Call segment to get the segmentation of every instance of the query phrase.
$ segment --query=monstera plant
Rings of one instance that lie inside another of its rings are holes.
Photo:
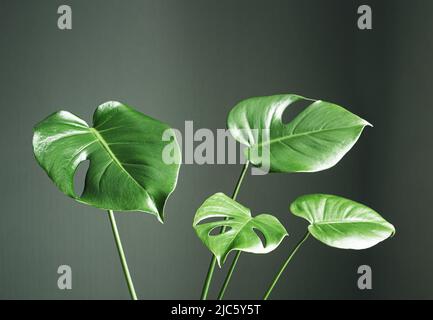
[[[93,126],[89,126],[85,121],[67,111],[59,111],[49,116],[34,127],[33,147],[36,160],[59,189],[66,195],[79,202],[107,211],[128,288],[132,299],[137,299],[117,227],[113,211],[139,211],[154,215],[160,222],[164,222],[164,205],[176,186],[180,164],[180,150],[175,151],[173,157],[179,157],[169,165],[162,160],[162,151],[169,142],[172,146],[174,141],[163,141],[161,138],[164,132],[171,130],[169,126],[143,114],[126,105],[116,102],[107,102],[97,108],[93,117]],[[78,166],[87,159],[90,163],[85,180],[84,190],[81,195],[74,192],[74,179]],[[174,145],[179,149],[176,140]]]
[[[247,99],[234,106],[228,117],[228,127],[233,137],[245,147],[246,161],[231,197],[219,192],[207,198],[194,215],[193,228],[200,239],[213,254],[200,298],[207,299],[209,290],[216,265],[222,266],[231,252],[236,253],[217,297],[222,300],[242,252],[264,254],[274,251],[288,235],[284,226],[276,217],[268,213],[252,214],[250,209],[237,201],[240,188],[250,166],[263,172],[278,173],[315,172],[330,168],[339,162],[354,145],[366,126],[371,126],[368,122],[339,106],[328,102],[312,100],[297,95],[289,94]],[[66,111],[56,112],[35,126],[33,140],[35,158],[61,192],[79,202],[107,211],[128,288],[132,299],[137,298],[116,224],[114,211],[138,211],[154,215],[160,222],[164,222],[164,209],[166,201],[176,186],[181,158],[174,131],[167,125],[118,102],[107,102],[97,108],[93,117],[93,125],[89,126],[85,121]],[[373,210],[362,204],[335,195],[312,194],[299,197],[290,206],[290,211],[296,216],[303,218],[309,222],[305,235],[291,251],[265,293],[263,299],[268,299],[278,280],[297,251],[310,235],[326,245],[337,248],[358,250],[369,248],[390,237],[395,233],[394,227]],[[298,101],[306,101],[311,104],[287,124],[282,119],[284,111]],[[85,161],[89,161],[83,192],[78,195],[75,190],[74,179],[79,165]],[[169,162],[163,159],[164,150],[169,144],[172,151]],[[168,134],[173,140],[163,139]]]
[[[201,298],[206,300],[216,264],[222,265],[231,251],[236,253],[219,293],[218,300],[223,298],[241,253],[246,252],[264,254],[276,249],[288,233],[276,217],[268,214],[263,214],[253,217],[248,209],[236,201],[240,187],[250,164],[272,173],[316,172],[330,168],[339,162],[357,141],[366,126],[371,126],[368,122],[339,106],[332,103],[304,98],[298,95],[288,94],[265,97],[250,98],[239,103],[231,111],[228,117],[228,127],[232,135],[237,141],[246,146],[246,162],[231,198],[219,192],[206,200],[196,213],[193,226],[198,236],[213,254],[203,287]],[[345,249],[366,249],[393,235],[395,231],[394,227],[373,210],[359,203],[333,195],[314,194],[300,197],[291,204],[290,209],[297,216],[304,218],[310,223],[306,234],[291,252],[264,295],[264,299],[268,298],[284,270],[301,245],[310,235],[329,246]],[[312,103],[287,124],[282,121],[283,112],[297,101],[306,101]]]

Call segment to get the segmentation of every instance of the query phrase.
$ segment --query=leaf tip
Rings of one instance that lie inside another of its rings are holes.
[[[217,258],[217,263],[219,268],[223,268],[222,267],[221,259],[219,257],[215,257]]]
[[[390,234],[389,238],[393,238],[396,234],[396,230],[393,224],[392,224],[388,222],[389,226],[391,230],[391,234]]]

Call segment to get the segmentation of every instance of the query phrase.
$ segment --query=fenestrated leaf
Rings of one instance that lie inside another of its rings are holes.
[[[267,253],[275,249],[287,235],[287,231],[277,218],[268,214],[261,214],[252,218],[250,210],[222,193],[217,193],[207,199],[197,211],[194,220],[193,225],[198,236],[202,241],[215,256],[220,266],[224,263],[227,256],[231,251],[236,250],[253,253],[258,253],[262,254]],[[211,234],[213,230],[218,231],[225,225],[226,229],[224,233],[213,235]],[[264,240],[264,244],[256,232],[255,229],[262,233]],[[211,218],[222,218],[218,221],[208,222],[205,221]]]
[[[33,143],[34,153],[38,162],[62,192],[80,202],[99,208],[120,211],[141,211],[156,215],[161,222],[164,218],[163,209],[167,198],[175,188],[180,164],[180,151],[176,141],[163,141],[162,137],[164,130],[171,130],[168,125],[147,116],[127,106],[117,102],[108,102],[99,106],[96,110],[93,117],[93,127],[89,127],[85,121],[66,111],[61,111],[53,114],[38,124],[34,130]],[[82,195],[76,195],[74,191],[74,177],[77,167],[88,158],[90,162],[86,177],[84,190]],[[166,164],[162,158],[163,150],[169,142],[174,148],[173,158],[179,158],[173,164]]]
[[[282,116],[285,109],[297,101],[310,100],[297,95],[288,94],[253,98],[242,101],[233,108],[228,117],[228,128],[235,139],[248,147],[247,157],[253,165],[270,168],[270,172],[314,172],[327,169],[335,165],[352,147],[356,142],[363,130],[369,123],[338,105],[322,101],[316,101],[310,105],[297,116],[288,124],[282,123]]]
[[[377,212],[362,204],[338,196],[319,194],[312,194],[299,197],[291,204],[290,209],[294,215],[301,217],[310,222],[308,229],[313,236],[320,241],[330,246],[345,249],[365,249],[371,247],[393,235],[395,232],[394,226],[381,217]]]

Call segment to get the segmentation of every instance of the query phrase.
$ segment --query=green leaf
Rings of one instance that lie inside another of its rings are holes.
[[[365,127],[370,124],[366,121],[337,105],[322,101],[316,101],[310,105],[297,116],[288,124],[282,123],[282,116],[285,109],[297,101],[313,101],[297,95],[288,94],[265,97],[250,98],[239,103],[233,108],[228,117],[228,128],[235,139],[248,147],[247,157],[253,165],[269,168],[271,172],[315,172],[327,169],[335,165],[354,145]]]
[[[121,211],[141,211],[155,215],[162,222],[164,218],[163,210],[167,198],[175,188],[180,164],[180,150],[176,141],[162,141],[163,131],[171,130],[168,125],[147,116],[127,106],[117,102],[107,102],[97,108],[93,117],[94,126],[90,127],[85,121],[66,111],[61,111],[53,114],[38,124],[34,130],[33,143],[34,153],[38,162],[52,180],[62,192],[80,202],[102,209]],[[74,194],[74,176],[79,164],[88,159],[90,162],[86,177],[84,190],[81,196]],[[162,158],[163,150],[170,142],[174,147],[174,156],[178,161],[167,165]]]
[[[222,193],[217,193],[207,199],[197,211],[194,219],[193,226],[198,236],[202,241],[215,256],[220,267],[225,261],[227,256],[231,251],[236,250],[253,253],[265,254],[271,251],[278,247],[284,237],[288,235],[283,225],[274,216],[267,214],[261,214],[252,218],[250,210]],[[218,221],[206,222],[209,218],[224,218]],[[260,239],[255,230],[262,233],[265,243]],[[227,228],[220,235],[219,231],[223,227]],[[214,230],[219,232],[215,235],[211,234]]]
[[[319,194],[312,194],[299,197],[291,204],[290,209],[294,215],[304,218],[310,222],[308,229],[311,234],[318,240],[332,247],[344,249],[365,249],[373,246],[395,234],[395,227],[382,218],[377,212],[362,204],[338,196]]]

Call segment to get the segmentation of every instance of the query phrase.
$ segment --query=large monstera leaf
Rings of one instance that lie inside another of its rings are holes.
[[[89,126],[85,121],[66,111],[54,113],[37,125],[34,130],[33,143],[34,153],[38,162],[62,192],[80,202],[99,208],[120,211],[140,211],[153,214],[162,222],[164,217],[163,212],[166,199],[175,188],[180,164],[180,151],[176,141],[162,141],[163,131],[171,130],[168,125],[147,116],[127,106],[117,102],[107,102],[97,108],[93,117],[93,127]],[[74,193],[74,176],[79,164],[86,160],[91,161],[86,175],[85,186],[81,196]],[[173,156],[179,160],[167,165],[162,157],[164,147],[170,143],[175,146]]]
[[[311,234],[318,240],[332,247],[344,249],[365,249],[373,246],[395,234],[395,227],[382,218],[377,212],[362,204],[338,196],[319,194],[312,194],[299,197],[291,204],[290,209],[294,215],[301,217],[310,222],[308,229]]]
[[[353,146],[361,134],[365,126],[370,125],[368,122],[337,105],[322,101],[314,101],[288,124],[282,123],[282,116],[285,109],[298,101],[313,101],[297,95],[288,94],[253,98],[242,101],[233,108],[228,117],[228,128],[235,139],[248,147],[247,157],[253,165],[268,168],[270,172],[314,172],[327,169],[335,165]]]
[[[277,218],[268,214],[261,214],[252,218],[250,210],[222,193],[217,193],[206,200],[198,210],[194,219],[193,226],[198,236],[202,241],[215,256],[220,267],[225,261],[227,256],[231,251],[236,250],[253,253],[258,253],[262,254],[267,253],[275,249],[287,235],[287,231]],[[219,231],[222,227],[226,227],[223,233],[211,234],[214,230]],[[205,221],[212,218],[222,218],[218,221],[208,222]],[[262,233],[264,240],[264,244],[262,241],[255,230]]]

